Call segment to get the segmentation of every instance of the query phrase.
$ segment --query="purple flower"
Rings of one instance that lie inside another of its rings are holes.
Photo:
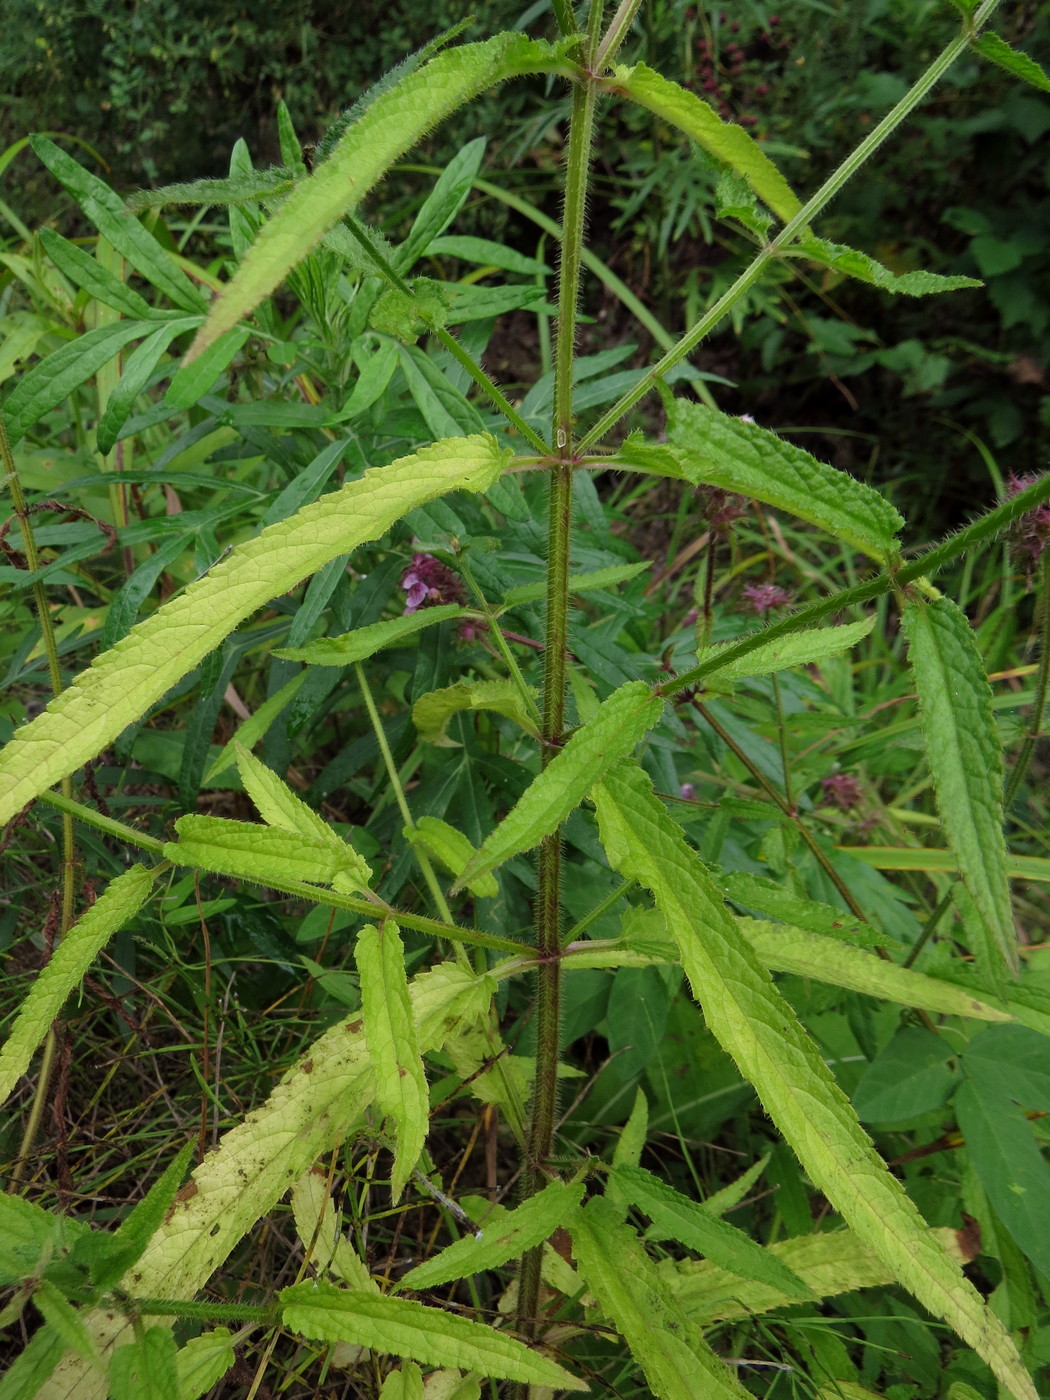
[[[823,792],[823,805],[837,807],[843,811],[849,811],[860,804],[862,793],[860,782],[854,775],[842,773],[832,775],[821,780],[821,785]]]
[[[450,603],[462,603],[465,597],[462,582],[456,574],[432,555],[424,553],[418,553],[413,556],[410,566],[401,577],[401,587],[406,592],[405,615],[412,614],[424,607]]]
[[[1015,521],[1008,534],[1016,556],[1029,560],[1029,567],[1037,563],[1050,541],[1050,503],[1044,503]],[[1034,483],[1038,478],[1036,474],[1028,474],[1019,478],[1012,475],[1006,484],[1006,494],[1009,499]]]
[[[749,602],[756,613],[761,616],[768,610],[788,604],[792,601],[791,593],[776,585],[768,584],[745,585],[742,591],[743,595]]]
[[[696,790],[694,785],[690,783],[682,783],[680,786],[680,795],[682,799],[689,801],[694,801],[696,797]]]

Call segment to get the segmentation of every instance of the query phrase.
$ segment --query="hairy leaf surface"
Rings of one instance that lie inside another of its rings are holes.
[[[663,703],[643,681],[631,681],[620,687],[597,708],[593,717],[573,734],[564,748],[533,781],[510,812],[483,843],[475,857],[468,864],[456,886],[461,887],[516,854],[532,848],[549,832],[556,828],[611,766],[630,752],[661,716]]]
[[[568,1222],[575,1256],[582,1275],[643,1369],[651,1392],[661,1400],[694,1400],[699,1393],[714,1400],[743,1400],[747,1393],[725,1365],[714,1355],[699,1329],[682,1310],[634,1231],[621,1221],[618,1206],[598,1196]]]
[[[396,1148],[391,1188],[393,1200],[398,1201],[423,1149],[429,1118],[429,1096],[425,1071],[417,1046],[400,932],[395,923],[387,919],[380,928],[368,924],[359,931],[355,948],[355,958],[359,974],[366,1039],[376,1078],[376,1103],[394,1124]]]
[[[984,946],[973,949],[986,975],[1017,967],[1016,941],[1007,873],[1007,853],[1003,830],[1002,757],[984,664],[967,618],[950,599],[906,604],[903,621],[918,695],[923,732],[942,825],[984,932]]]
[[[22,1003],[0,1054],[0,1105],[7,1100],[20,1077],[25,1073],[38,1046],[42,1043],[68,995],[78,983],[111,936],[127,924],[149,898],[156,873],[137,864],[113,880],[104,892],[70,929],[34,982]]]
[[[719,654],[733,646],[733,642],[719,643],[697,651],[697,662],[706,667],[705,678],[713,674],[720,681],[730,681],[747,676],[768,674],[816,662],[851,648],[871,632],[876,620],[874,615],[851,624],[801,631],[758,647],[746,655],[719,665]]]
[[[442,442],[374,470],[266,529],[215,565],[209,572],[140,623],[112,649],[100,657],[35,720],[19,729],[0,755],[0,824],[6,823],[20,808],[111,742],[254,611],[340,555],[383,534],[400,517],[418,505],[455,489],[483,491],[497,478],[505,455],[488,435]]]
[[[411,1358],[428,1365],[458,1367],[490,1376],[572,1391],[584,1390],[588,1387],[557,1364],[490,1326],[478,1324],[440,1309],[397,1298],[340,1290],[322,1281],[293,1285],[280,1292],[285,1327],[310,1339],[364,1345],[380,1352]]]
[[[735,925],[704,867],[654,794],[649,778],[634,765],[624,764],[593,791],[603,842],[613,867],[651,890],[678,946],[682,965],[714,1035],[755,1087],[765,1107],[815,1183],[856,1232],[928,1309],[946,1319],[987,1362],[1017,1400],[1036,1400],[1031,1381],[1006,1330],[940,1246],[897,1180],[889,1173],[817,1049]]]

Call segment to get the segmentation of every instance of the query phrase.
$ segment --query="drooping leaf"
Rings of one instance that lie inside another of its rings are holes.
[[[995,32],[986,30],[973,41],[972,47],[984,57],[1001,68],[1044,92],[1050,92],[1050,75],[1029,55],[1012,47]]]
[[[646,775],[633,764],[623,764],[593,790],[603,844],[614,868],[650,889],[679,948],[680,959],[712,1032],[756,1089],[766,1109],[814,1182],[862,1239],[929,1310],[948,1321],[987,1362],[1017,1400],[1035,1400],[1033,1387],[1008,1333],[938,1243],[897,1180],[887,1171],[819,1052],[738,931],[705,869],[657,798]]]
[[[789,256],[797,255],[889,292],[918,296],[982,286],[980,280],[962,276],[945,276],[919,270],[896,274],[872,257],[856,249],[814,237],[802,238],[783,251]]]
[[[525,791],[512,810],[486,839],[456,885],[464,885],[518,853],[533,847],[549,832],[555,829],[609,768],[633,749],[647,731],[660,720],[663,705],[644,682],[634,681],[621,686],[598,707],[592,719],[575,732],[564,747]]]
[[[717,160],[730,167],[745,178],[758,197],[785,223],[799,213],[802,206],[775,165],[740,125],[723,121],[707,103],[641,62],[631,68],[617,67],[613,76],[604,83],[612,93],[625,96],[654,113],[695,141]]]
[[[769,1250],[806,1283],[812,1294],[821,1299],[861,1289],[892,1285],[896,1280],[893,1272],[849,1230],[840,1229],[785,1239],[769,1246]],[[719,1321],[743,1318],[792,1305],[794,1298],[758,1283],[746,1283],[707,1260],[665,1261],[657,1268],[685,1312],[695,1322],[705,1327]],[[949,1228],[933,1231],[948,1254],[961,1263],[969,1259],[960,1249],[959,1232]]]
[[[179,1394],[175,1339],[169,1328],[157,1325],[146,1328],[135,1340],[117,1349],[112,1356],[108,1370],[109,1400],[170,1400]]]
[[[697,662],[708,667],[705,676],[715,675],[719,681],[731,681],[746,676],[767,674],[817,662],[851,648],[871,632],[876,620],[874,615],[851,624],[801,631],[759,647],[744,656],[720,666],[718,662],[719,653],[731,647],[733,643],[720,643],[697,651]]]
[[[548,1239],[559,1227],[564,1226],[583,1195],[583,1185],[553,1181],[541,1191],[514,1209],[505,1213],[496,1228],[483,1228],[475,1235],[465,1235],[432,1258],[410,1270],[399,1282],[398,1287],[421,1291],[453,1280],[500,1267]]]
[[[136,218],[128,216],[123,201],[101,180],[93,175],[46,137],[37,135],[29,139],[35,154],[74,198],[90,221],[136,271],[182,310],[199,313],[205,306],[205,298],[151,233]]]
[[[91,330],[52,353],[26,373],[6,399],[3,408],[8,438],[13,448],[34,425],[65,400],[133,340],[140,339],[156,330],[156,322],[117,321]]]
[[[898,965],[842,942],[787,925],[775,924],[743,917],[736,920],[737,927],[755,950],[762,963],[771,970],[789,973],[857,991],[873,997],[923,1009],[938,1014],[959,1016],[990,1021],[1009,1021],[1010,1014],[957,986]]]
[[[818,461],[802,449],[763,428],[698,404],[677,400],[667,430],[672,449],[648,449],[649,454],[663,452],[679,464],[680,473],[695,484],[708,484],[788,511],[882,562],[897,553],[896,535],[904,523],[898,512],[881,494],[845,473]],[[625,447],[618,455],[631,463]]]
[[[380,929],[368,924],[359,931],[355,948],[355,959],[359,974],[367,1044],[376,1077],[376,1103],[393,1123],[396,1146],[391,1188],[393,1200],[399,1200],[424,1147],[429,1119],[429,1095],[425,1071],[416,1043],[401,937],[397,925],[386,919]]]
[[[700,1394],[713,1400],[743,1400],[747,1393],[728,1369],[713,1353],[699,1328],[686,1316],[632,1229],[621,1222],[616,1205],[597,1196],[569,1222],[574,1254],[580,1270],[602,1308],[625,1339],[635,1360],[641,1365],[651,1392],[661,1400],[693,1400]]]
[[[466,835],[440,819],[427,814],[418,819],[414,828],[406,828],[404,835],[412,844],[421,846],[455,876],[459,877],[477,851]],[[471,892],[479,898],[493,898],[498,895],[499,887],[495,877],[488,873],[471,882],[467,885]]]
[[[953,1055],[953,1047],[944,1037],[920,1027],[906,1027],[899,1031],[869,1065],[854,1091],[853,1102],[860,1119],[871,1122],[891,1122],[905,1120],[940,1107],[946,1104],[956,1080],[956,1073],[949,1063]]]
[[[299,661],[313,665],[345,667],[368,658],[386,647],[398,644],[425,628],[440,622],[468,615],[468,610],[457,604],[444,604],[419,610],[415,613],[371,624],[333,638],[321,638],[302,647],[278,649],[274,654],[283,659]]]
[[[438,55],[375,98],[308,178],[301,180],[261,231],[199,335],[190,355],[190,360],[251,311],[350,209],[354,208],[397,159],[436,124],[489,87],[514,75],[555,70],[559,61],[552,47],[519,34],[504,34],[483,43],[465,45]]]
[[[614,1167],[612,1175],[624,1196],[653,1220],[646,1238],[658,1240],[674,1239],[744,1279],[765,1283],[796,1299],[810,1299],[812,1294],[800,1278],[747,1234],[704,1209],[702,1204],[692,1201],[639,1165]]]
[[[113,880],[104,892],[70,929],[66,937],[56,948],[47,965],[42,969],[22,1003],[0,1054],[0,1104],[5,1102],[26,1070],[68,995],[78,983],[111,936],[126,925],[144,904],[152,891],[156,873],[137,864]]]
[[[919,702],[922,728],[942,826],[984,932],[984,945],[973,949],[986,976],[1017,968],[1016,940],[1006,868],[1007,854],[1003,830],[1002,753],[991,705],[991,692],[978,647],[966,617],[952,601],[943,597],[931,602],[919,601],[906,604],[903,621]]]
[[[459,1367],[488,1376],[573,1391],[587,1390],[587,1386],[551,1360],[529,1349],[520,1342],[494,1329],[441,1310],[403,1299],[341,1290],[320,1280],[284,1288],[279,1295],[285,1327],[309,1339],[333,1342],[341,1341],[412,1359],[427,1365]]]
[[[195,583],[139,624],[114,648],[100,657],[34,721],[20,728],[0,756],[0,824],[6,823],[22,806],[98,752],[141,715],[256,609],[287,590],[334,558],[382,534],[407,511],[452,489],[485,490],[498,475],[505,456],[493,438],[486,436],[443,442],[369,472],[236,548]]]
[[[452,686],[423,695],[412,706],[412,720],[422,740],[439,747],[460,747],[459,742],[448,737],[447,728],[454,715],[463,711],[494,711],[512,720],[533,736],[537,736],[537,728],[523,701],[520,691],[511,680],[498,678],[493,680],[459,682]]]

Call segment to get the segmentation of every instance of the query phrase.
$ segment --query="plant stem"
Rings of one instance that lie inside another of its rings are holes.
[[[596,97],[593,81],[573,88],[569,133],[555,356],[553,435],[559,457],[551,472],[548,521],[547,609],[542,716],[542,763],[545,767],[563,743],[567,670],[568,588],[573,479],[573,362],[589,163]],[[561,827],[542,840],[538,866],[537,931],[536,1071],[524,1166],[524,1197],[531,1197],[542,1185],[553,1138],[557,1102],[560,980]],[[523,1336],[532,1337],[537,1331],[542,1245],[525,1253],[519,1279],[518,1326]]]
[[[720,668],[749,654],[760,647],[817,623],[829,615],[872,600],[890,591],[931,575],[955,558],[1008,527],[1013,521],[1050,498],[1050,476],[1049,472],[1021,492],[938,545],[918,556],[908,564],[887,569],[867,580],[827,596],[765,628],[727,646],[716,655],[655,688],[655,693],[668,696],[695,685]]]
[[[38,1080],[18,1153],[12,1168],[8,1186],[9,1194],[17,1190],[38,1131],[48,1093],[57,1044],[55,1028],[53,1023],[47,1032]],[[35,574],[40,566],[28,508],[8,438],[3,413],[0,411],[0,458],[18,522],[28,572]],[[61,906],[58,939],[64,938],[73,921],[75,877],[75,846],[72,816],[62,813],[62,857]],[[46,656],[52,692],[57,697],[63,689],[57,644],[45,584],[37,580],[31,587],[41,629],[42,642]],[[61,780],[61,795],[71,801],[72,787],[70,776]]]
[[[933,61],[909,91],[842,163],[798,212],[758,254],[736,281],[683,337],[647,373],[643,378],[607,411],[578,444],[581,451],[602,438],[638,400],[645,396],[668,371],[690,353],[759,279],[770,262],[788,249],[790,244],[827,205],[922,100],[965,49],[999,4],[999,0],[985,0],[973,17],[968,18],[962,30]]]

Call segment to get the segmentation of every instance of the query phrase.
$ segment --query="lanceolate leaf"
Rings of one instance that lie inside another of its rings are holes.
[[[492,85],[515,75],[555,70],[560,65],[553,48],[519,34],[503,34],[483,43],[465,45],[442,53],[375,98],[323,162],[295,188],[261,232],[200,333],[189,358],[201,352],[263,300],[349,209],[357,205],[383,174],[433,126]]]
[[[896,534],[904,526],[900,514],[878,492],[765,429],[698,404],[677,400],[668,430],[673,455],[687,479],[737,493],[784,510],[819,527],[882,562],[897,552]]]
[[[199,324],[199,316],[164,323],[150,334],[127,359],[120,379],[111,393],[97,428],[96,445],[100,453],[107,454],[111,451],[124,424],[133,409],[135,401],[144,389],[161,358],[177,335]]]
[[[452,489],[484,491],[497,477],[505,455],[488,435],[443,442],[379,468],[262,531],[255,539],[239,546],[201,578],[138,625],[122,641],[98,659],[35,720],[19,729],[0,757],[0,825],[6,822],[26,803],[93,756],[143,713],[256,609],[290,589],[332,559],[382,534],[407,511]]]
[[[1017,1400],[1035,1400],[1034,1388],[1007,1332],[938,1243],[899,1183],[886,1169],[817,1049],[738,931],[705,869],[655,795],[644,772],[625,763],[593,791],[603,842],[613,867],[651,889],[678,947],[682,964],[712,1032],[755,1087],[765,1107],[812,1180],[856,1232],[930,1311],[946,1319],[989,1365]]]
[[[967,619],[950,599],[908,603],[903,618],[919,702],[922,727],[942,825],[985,934],[985,946],[973,949],[986,975],[1017,967],[1016,941],[1007,874],[1007,853],[1003,831],[1002,756],[991,705],[991,693],[981,656]]]
[[[399,1199],[424,1147],[429,1116],[429,1100],[426,1076],[416,1043],[400,931],[389,919],[379,929],[369,924],[358,933],[355,954],[360,980],[367,1043],[376,1076],[376,1100],[381,1110],[391,1119],[395,1130],[396,1148],[391,1190],[395,1201]]]
[[[3,409],[9,441],[14,447],[31,427],[66,399],[133,340],[140,339],[156,330],[156,322],[118,321],[89,331],[50,355],[30,370],[20,381],[4,402]]]
[[[946,1015],[954,1015],[990,1021],[1011,1021],[1009,1013],[975,997],[964,989],[882,959],[862,949],[837,940],[790,926],[739,917],[735,923],[767,968],[846,987],[873,997]]]
[[[856,1290],[890,1285],[895,1282],[894,1273],[850,1231],[841,1229],[786,1239],[769,1246],[769,1253],[777,1257],[805,1282],[815,1297],[825,1298]],[[743,1283],[740,1278],[707,1261],[663,1261],[657,1268],[689,1318],[706,1327],[717,1321],[741,1318],[791,1305],[796,1300],[780,1291],[755,1282]],[[952,1259],[967,1262],[959,1247],[958,1233],[950,1229],[933,1230]]]
[[[342,1143],[374,1095],[374,1078],[358,1013],[343,1020],[319,1037],[259,1108],[230,1130],[196,1170],[140,1259],[121,1280],[121,1287],[134,1297],[193,1298],[250,1228],[327,1152]],[[474,977],[454,966],[445,964],[415,978],[411,987],[413,1021],[421,1054],[438,1047],[465,1021],[471,1025],[490,1004],[494,984],[489,977]],[[89,1324],[103,1352],[131,1333],[131,1320],[108,1309],[90,1313]],[[66,1358],[62,1389],[48,1400],[72,1393],[78,1375],[83,1383],[85,1368],[76,1358]]]
[[[156,314],[144,298],[83,249],[72,243],[50,228],[42,228],[38,235],[47,254],[59,269],[77,285],[84,288],[95,299],[133,319],[146,319]]]
[[[895,274],[875,259],[858,250],[814,237],[801,239],[784,250],[787,256],[798,255],[889,292],[918,296],[982,286],[980,280],[962,276],[944,276],[920,270]]]
[[[249,337],[249,328],[239,327],[228,332],[211,345],[206,353],[201,355],[192,363],[182,365],[173,377],[164,401],[174,410],[188,408],[209,390],[240,350]]]
[[[482,1228],[477,1234],[464,1236],[431,1259],[411,1270],[399,1281],[398,1288],[420,1291],[460,1278],[498,1268],[548,1239],[558,1228],[566,1223],[582,1198],[584,1185],[554,1181],[537,1194],[504,1215],[496,1227]]]
[[[511,811],[483,843],[476,856],[469,863],[457,883],[457,889],[516,854],[536,846],[544,835],[556,828],[611,766],[630,752],[649,729],[659,721],[663,704],[641,680],[623,684],[599,706],[593,718],[576,731],[564,748],[532,782]]]
[[[21,1006],[5,1043],[0,1051],[0,1104],[6,1101],[19,1079],[27,1070],[35,1050],[42,1042],[67,997],[113,934],[126,925],[144,904],[152,890],[155,873],[137,864],[112,881],[105,891],[71,928],[37,978]]]
[[[677,128],[717,159],[744,176],[757,196],[786,224],[802,207],[781,173],[740,125],[723,122],[707,103],[641,62],[632,68],[618,67],[607,85],[612,92],[626,96]]]
[[[646,1237],[657,1240],[673,1239],[743,1278],[768,1284],[796,1299],[810,1299],[812,1295],[800,1278],[748,1235],[689,1199],[640,1166],[623,1165],[614,1169],[612,1176],[623,1196],[651,1218],[653,1223]]]
[[[77,201],[83,211],[101,233],[136,271],[183,310],[197,312],[204,310],[205,298],[148,230],[137,219],[127,214],[122,200],[103,182],[44,136],[32,136],[29,141],[34,152]]]
[[[699,1394],[710,1400],[743,1400],[747,1393],[709,1347],[701,1331],[684,1313],[667,1284],[662,1280],[634,1231],[621,1222],[619,1209],[598,1196],[569,1221],[575,1259],[592,1292],[627,1343],[657,1400],[695,1400]]]
[[[283,659],[300,661],[314,665],[346,667],[357,661],[364,660],[386,647],[399,644],[419,631],[436,623],[466,615],[468,611],[455,603],[420,609],[416,613],[368,625],[337,637],[320,639],[300,648],[288,648],[277,650],[274,654]]]
[[[973,47],[985,58],[1044,92],[1050,92],[1050,74],[1026,53],[1016,50],[993,31],[985,31],[973,43]]]
[[[416,1360],[426,1365],[458,1367],[485,1375],[571,1391],[587,1390],[587,1385],[550,1360],[528,1349],[524,1344],[488,1326],[478,1324],[445,1311],[398,1298],[340,1290],[322,1281],[294,1285],[280,1292],[285,1327],[310,1339],[333,1342],[341,1341]]]
[[[274,827],[191,814],[179,819],[175,825],[180,841],[164,844],[165,857],[174,863],[265,884],[268,875],[283,879],[332,884],[340,874],[354,878],[360,859],[352,850],[324,837],[308,836]]]
[[[245,788],[263,819],[268,825],[319,842],[331,851],[340,868],[333,879],[335,887],[345,892],[368,889],[371,878],[371,868],[309,805],[300,798],[269,768],[234,740],[238,769]]]
[[[722,643],[697,651],[697,661],[707,668],[705,676],[714,675],[721,681],[734,680],[745,676],[767,674],[819,661],[853,647],[871,631],[875,622],[875,615],[846,625],[801,631],[759,647],[742,657],[723,666],[718,665],[718,654],[734,644]]]

